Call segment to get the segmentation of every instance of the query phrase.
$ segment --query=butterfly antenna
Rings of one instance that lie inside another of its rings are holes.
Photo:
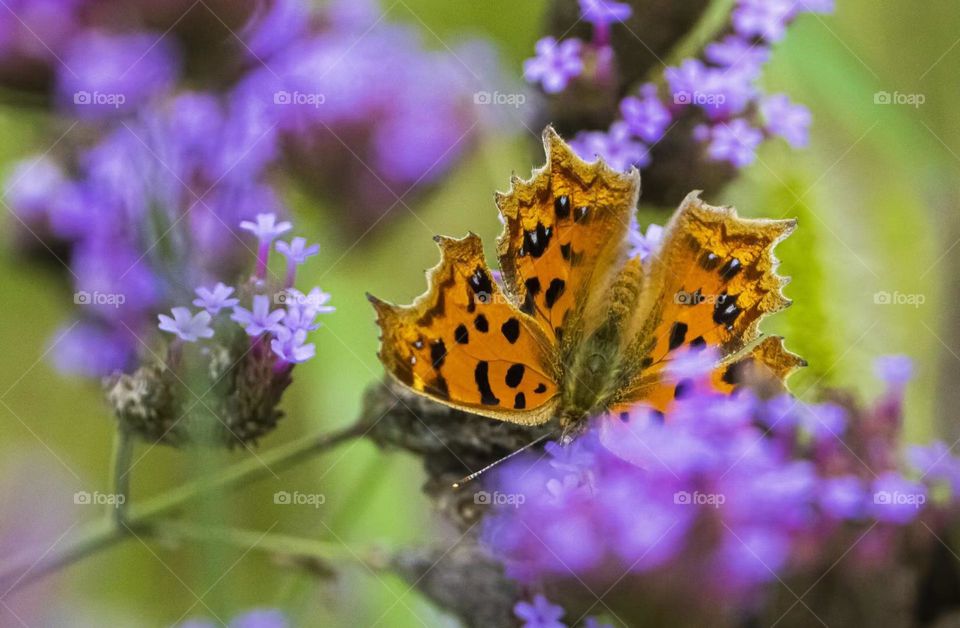
[[[518,449],[495,461],[452,484],[452,488],[457,489],[470,482],[489,470],[503,462],[525,451],[541,442],[552,435],[556,434],[556,429],[542,435]]]

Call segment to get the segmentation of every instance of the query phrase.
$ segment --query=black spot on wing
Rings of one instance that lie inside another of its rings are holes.
[[[689,379],[684,379],[677,383],[674,392],[674,398],[679,399],[687,395],[693,388],[693,382]]]
[[[703,336],[698,336],[691,341],[690,344],[691,349],[696,350],[700,350],[706,347],[706,342]]]
[[[688,328],[687,324],[678,321],[673,323],[669,338],[669,350],[673,350],[682,345],[685,339]]]
[[[433,367],[436,371],[443,365],[447,352],[444,341],[441,338],[431,343],[430,347],[431,361]]]
[[[737,295],[730,295],[724,292],[716,300],[712,317],[715,323],[719,325],[731,326],[741,312],[740,308],[736,305]]]
[[[518,392],[515,396],[514,404],[513,408],[518,410],[525,409],[526,403],[525,396],[523,392]]]
[[[467,328],[464,324],[460,324],[456,329],[454,333],[455,341],[459,344],[468,344],[469,340],[469,333]]]
[[[714,270],[720,264],[720,257],[714,253],[707,251],[698,260],[699,265],[705,270],[710,271]]]
[[[725,281],[729,281],[742,270],[742,263],[736,258],[730,258],[721,268],[719,272],[721,278]]]
[[[534,393],[540,394],[545,393],[547,389],[545,383],[541,383],[535,388]]]
[[[516,342],[519,337],[520,329],[519,321],[516,318],[512,317],[501,326],[501,332],[511,345]]]
[[[535,299],[541,290],[541,285],[538,278],[534,277],[525,280],[526,294],[520,310],[529,315],[533,315],[535,308]]]
[[[529,254],[535,258],[541,257],[547,248],[552,234],[552,229],[539,222],[533,230],[524,230],[523,243],[519,253],[521,257]]]
[[[481,297],[482,303],[484,298],[488,298],[493,292],[493,287],[491,279],[487,272],[482,268],[478,266],[468,280],[468,284],[474,293]]]
[[[475,382],[481,397],[481,403],[484,405],[498,405],[500,401],[494,394],[490,386],[489,377],[489,364],[485,361],[479,361],[475,368]]]
[[[570,214],[570,208],[571,208],[569,196],[565,195],[561,195],[555,199],[554,204],[556,217],[561,220],[568,218]]]
[[[590,209],[586,206],[579,206],[574,211],[574,222],[579,223],[587,218]]]
[[[513,364],[507,371],[505,378],[505,383],[512,388],[517,388],[522,381],[525,371],[524,365],[520,364]]]
[[[556,277],[551,282],[544,296],[547,309],[552,308],[552,307],[563,293],[565,288],[565,281]]]
[[[482,333],[486,333],[489,329],[489,325],[485,315],[479,313],[474,320],[474,326],[476,330]]]

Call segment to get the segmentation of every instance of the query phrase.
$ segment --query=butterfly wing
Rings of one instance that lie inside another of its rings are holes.
[[[782,310],[790,304],[782,291],[788,280],[776,274],[777,261],[772,249],[796,227],[794,220],[760,220],[740,218],[733,208],[711,206],[701,201],[696,192],[686,198],[666,229],[661,249],[652,259],[636,313],[631,325],[625,357],[625,381],[613,405],[620,406],[643,400],[663,411],[676,395],[675,387],[664,378],[664,369],[676,352],[686,348],[714,347],[721,357],[714,379],[724,390],[736,385],[734,374],[739,365],[748,360],[784,378],[803,361],[787,351],[778,338],[761,339],[759,324],[765,315]]]
[[[379,356],[389,373],[400,382],[417,393],[458,409],[493,418],[528,425],[542,424],[552,417],[556,402],[558,374],[553,359],[553,343],[536,321],[516,308],[504,295],[484,261],[482,243],[478,236],[471,234],[462,239],[436,237],[443,256],[440,263],[428,272],[428,290],[410,306],[398,306],[370,297],[377,313],[382,335]]]
[[[561,356],[567,357],[580,341],[584,314],[602,298],[626,255],[626,235],[640,189],[639,173],[634,168],[627,174],[614,171],[601,161],[588,163],[580,159],[552,128],[547,127],[543,136],[548,161],[530,180],[512,179],[510,190],[495,197],[505,224],[498,243],[498,253],[505,289],[522,310],[540,323],[549,337],[557,339]]]

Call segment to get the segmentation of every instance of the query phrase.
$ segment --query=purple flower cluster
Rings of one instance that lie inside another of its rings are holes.
[[[294,154],[312,170],[311,179],[325,172],[333,173],[325,187],[343,186],[343,167],[355,172],[356,185],[348,190],[353,208],[376,204],[378,213],[396,202],[397,195],[420,183],[435,181],[469,146],[478,133],[482,110],[475,105],[475,93],[489,80],[495,80],[493,51],[479,41],[468,41],[451,53],[425,51],[414,28],[384,20],[371,0],[339,0],[326,13],[327,28],[318,31],[310,27],[311,16],[298,9],[303,0],[281,0],[247,30],[246,36],[253,44],[252,72],[239,83],[237,94],[255,104],[284,137]]]
[[[504,561],[509,575],[530,586],[547,586],[569,580],[608,582],[645,578],[648,585],[660,580],[691,587],[691,600],[741,599],[758,594],[764,585],[831,560],[831,551],[849,549],[854,562],[875,565],[890,557],[899,530],[960,499],[960,462],[942,442],[909,450],[909,465],[900,460],[899,416],[891,416],[886,399],[867,412],[834,403],[807,404],[785,394],[764,400],[746,388],[731,396],[715,393],[708,380],[712,359],[703,352],[677,360],[670,377],[689,382],[685,392],[664,417],[641,404],[625,415],[599,417],[587,432],[566,446],[548,442],[545,458],[531,455],[506,463],[486,490],[524,498],[502,501],[485,519],[484,541]],[[931,496],[941,484],[951,489],[947,501],[934,503]],[[888,388],[887,397],[901,398],[903,379]],[[559,613],[548,616],[559,623]]]
[[[681,116],[697,114],[706,120],[692,131],[694,139],[704,144],[706,155],[712,160],[726,162],[738,168],[751,164],[761,143],[772,136],[781,137],[794,147],[806,147],[811,117],[806,107],[792,103],[786,94],[765,95],[757,84],[763,66],[769,58],[771,45],[782,38],[788,25],[802,12],[829,13],[834,8],[831,0],[800,2],[793,0],[738,0],[731,17],[732,34],[705,47],[703,58],[691,58],[665,70],[662,85],[651,83],[641,86],[635,95],[627,95],[620,103],[620,117],[605,131],[583,131],[571,143],[583,158],[602,157],[615,168],[644,167],[650,164],[649,147],[657,143]],[[601,83],[612,68],[609,35],[609,26],[630,16],[629,6],[600,0],[581,0],[582,17],[594,25],[594,38],[588,45],[575,39],[558,42],[550,36],[537,43],[537,56],[527,61],[524,74],[529,82],[541,84],[546,93],[559,94],[574,80]],[[592,76],[585,76],[582,69],[587,65],[598,68]],[[595,63],[586,63],[587,58],[596,59]]]
[[[162,320],[162,328],[189,342],[206,337],[223,309],[240,316],[245,328],[264,321],[274,353],[293,363],[312,356],[312,346],[304,341],[315,315],[328,309],[323,293],[300,294],[292,290],[297,267],[318,251],[303,238],[275,242],[290,226],[287,222],[262,223],[288,213],[270,173],[284,157],[323,192],[338,189],[349,202],[348,224],[373,204],[380,214],[399,203],[400,195],[419,182],[435,180],[471,145],[474,85],[463,77],[467,66],[478,72],[493,65],[484,51],[469,44],[455,56],[425,50],[412,28],[382,21],[374,3],[338,0],[318,15],[305,0],[279,0],[261,5],[238,37],[235,81],[207,90],[189,91],[180,86],[185,45],[174,31],[163,35],[132,24],[121,33],[78,18],[84,0],[18,0],[0,18],[0,27],[26,41],[23,28],[44,35],[32,18],[56,13],[62,37],[50,51],[54,98],[62,113],[85,122],[86,142],[63,141],[74,151],[31,157],[16,165],[4,185],[19,244],[68,263],[78,315],[58,333],[53,358],[62,370],[96,377],[134,368],[155,327],[158,314],[177,304]],[[256,278],[265,279],[267,255],[274,249],[287,260],[283,286],[295,302],[304,297],[316,311],[285,306],[283,323],[277,324],[256,300],[233,304],[245,291],[236,281],[246,273],[252,256],[257,256]],[[200,311],[182,308],[192,300]],[[252,246],[245,229],[257,239]]]
[[[306,361],[315,356],[315,345],[306,342],[308,332],[318,329],[320,325],[316,321],[317,315],[334,312],[334,308],[328,304],[330,295],[315,287],[308,295],[293,288],[297,267],[318,251],[318,246],[305,246],[305,238],[296,237],[291,243],[283,241],[276,242],[276,249],[286,256],[289,263],[282,290],[271,295],[265,293],[270,283],[267,277],[270,249],[274,240],[291,229],[292,225],[287,221],[277,222],[275,214],[257,214],[255,221],[243,221],[240,226],[254,235],[259,243],[256,270],[251,280],[251,309],[240,306],[240,299],[233,297],[234,288],[219,282],[211,289],[204,286],[196,287],[193,304],[201,309],[194,314],[187,307],[173,307],[171,316],[159,314],[159,329],[175,335],[180,341],[191,342],[211,338],[216,334],[212,325],[218,315],[226,319],[226,309],[231,311],[229,319],[238,325],[258,343],[266,340],[277,359],[276,368]],[[271,309],[271,302],[281,305],[276,309]]]

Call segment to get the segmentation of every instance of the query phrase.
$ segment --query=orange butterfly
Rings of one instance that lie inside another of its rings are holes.
[[[781,338],[761,335],[758,328],[761,317],[790,305],[781,292],[787,280],[778,276],[772,248],[795,228],[794,220],[753,220],[739,218],[732,208],[707,206],[694,191],[685,199],[666,228],[661,248],[650,260],[627,259],[627,230],[639,196],[640,176],[636,169],[620,174],[602,162],[584,163],[550,126],[543,133],[548,162],[527,182],[513,176],[509,192],[497,194],[496,202],[506,223],[497,247],[503,285],[497,282],[485,262],[480,238],[472,233],[461,239],[436,236],[443,257],[428,273],[428,291],[408,306],[397,306],[368,295],[376,310],[382,334],[379,356],[389,374],[414,392],[457,409],[523,425],[539,425],[556,417],[565,433],[582,424],[584,418],[606,412],[620,413],[641,400],[663,413],[680,390],[665,378],[665,366],[681,348],[713,347],[721,357],[711,379],[721,391],[732,391],[751,365],[765,367],[781,381],[804,361],[784,349]]]

